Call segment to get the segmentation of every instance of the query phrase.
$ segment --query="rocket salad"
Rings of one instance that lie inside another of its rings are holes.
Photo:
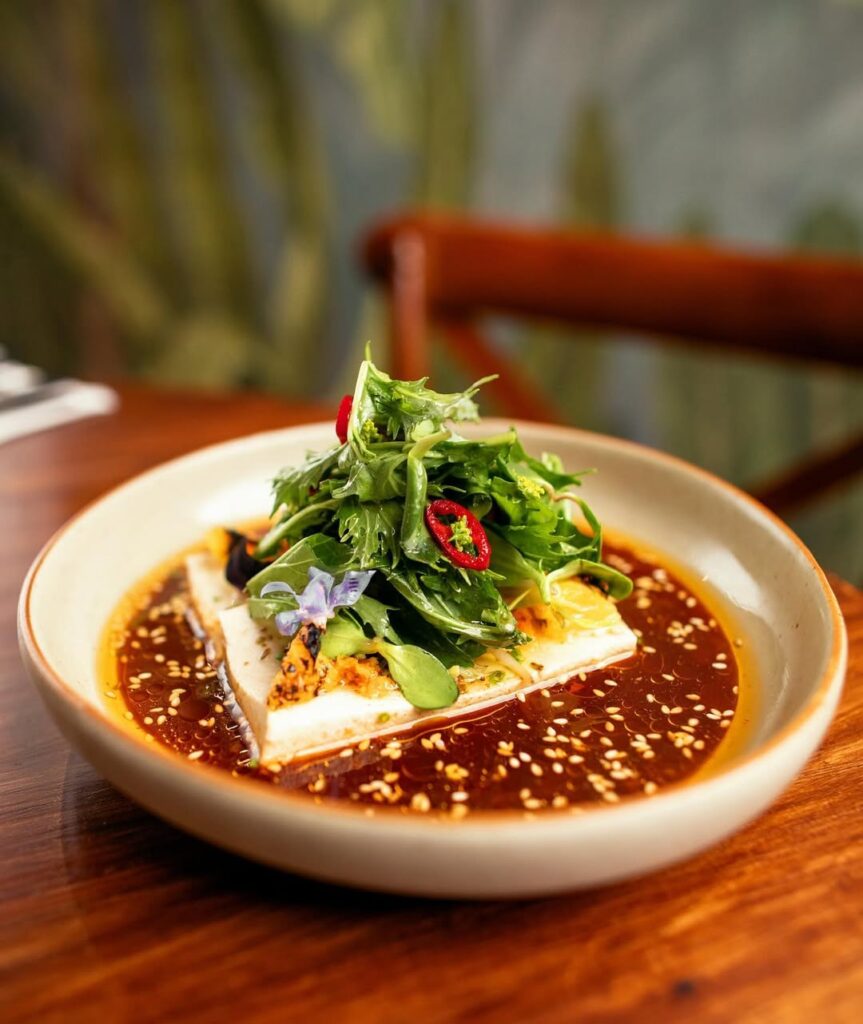
[[[361,366],[353,396],[343,398],[336,426],[338,444],[282,471],[274,481],[273,525],[255,548],[240,536],[229,564],[232,581],[246,587],[252,617],[272,621],[288,636],[305,621],[320,629],[320,650],[329,657],[374,654],[382,658],[406,698],[420,708],[448,707],[459,695],[450,667],[471,665],[487,649],[516,649],[531,639],[518,629],[512,610],[524,599],[551,602],[553,581],[582,576],[617,600],[630,594],[631,581],[602,561],[602,534],[599,522],[577,492],[584,473],[568,473],[554,454],[533,458],[522,447],[515,428],[477,441],[459,436],[455,424],[479,420],[475,396],[484,379],[461,393],[441,394],[428,388],[425,381],[394,381],[366,358]],[[586,527],[573,522],[573,508],[580,509]]]

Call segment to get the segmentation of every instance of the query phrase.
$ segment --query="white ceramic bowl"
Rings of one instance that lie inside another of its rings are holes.
[[[729,609],[754,662],[759,690],[756,717],[741,751],[715,775],[662,792],[577,814],[545,813],[527,821],[520,812],[477,814],[455,821],[380,811],[371,818],[355,807],[323,805],[189,761],[146,741],[106,711],[95,665],[100,633],[120,597],[145,573],[202,535],[208,527],[256,517],[269,509],[268,482],[278,468],[332,442],[331,423],[255,435],[206,449],[151,470],[111,492],[69,522],[43,549],[25,581],[18,610],[22,657],[47,706],[70,743],[123,792],[163,818],[203,838],[266,863],[327,880],[394,892],[457,897],[525,897],[599,885],[644,873],[685,858],[730,834],[758,814],[789,784],[822,739],[839,699],[846,663],[846,636],[836,600],[810,553],[785,526],[742,492],[683,462],[631,443],[564,428],[522,423],[519,430],[528,449],[557,451],[570,468],[597,467],[584,492],[603,522],[668,553],[705,581],[716,602]],[[483,432],[499,431],[509,424],[486,420]]]

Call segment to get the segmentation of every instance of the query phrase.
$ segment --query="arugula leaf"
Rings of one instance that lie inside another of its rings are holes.
[[[422,618],[442,631],[473,639],[489,646],[501,647],[524,641],[523,635],[518,631],[515,621],[494,584],[484,573],[471,573],[471,582],[467,583],[454,571],[439,575],[423,574],[409,570],[401,570],[388,576],[389,583],[415,610]]]
[[[334,500],[323,500],[310,504],[287,516],[268,531],[256,547],[256,557],[265,557],[277,549],[283,541],[295,539],[303,534],[311,526],[327,518],[327,514],[338,507],[338,502]]]
[[[354,499],[347,499],[339,506],[336,513],[340,540],[352,548],[352,561],[363,568],[375,568],[397,564],[401,554],[398,539],[398,531],[402,517],[402,503],[392,500],[376,504],[359,502]]]
[[[319,533],[305,537],[296,543],[283,555],[252,578],[246,586],[251,599],[256,599],[255,609],[263,609],[276,595],[262,599],[259,592],[267,583],[277,581],[285,583],[298,592],[302,591],[308,582],[308,569],[316,566],[334,575],[339,575],[350,567],[351,553],[349,549],[332,538]],[[292,608],[297,607],[294,603],[286,606]],[[291,595],[285,595],[289,600]]]
[[[332,492],[333,497],[339,499],[355,496],[361,501],[386,501],[391,499],[404,497],[406,486],[406,465],[407,456],[401,444],[394,451],[389,444],[371,445],[367,450],[369,454],[368,460],[356,461],[351,465],[347,478],[344,483]]]
[[[284,505],[290,513],[305,505],[310,493],[319,486],[323,477],[334,468],[340,453],[340,447],[336,446],[321,453],[309,453],[304,463],[297,467],[287,467],[273,480],[273,492],[274,496],[273,513],[277,512]]]
[[[427,472],[422,460],[410,455],[407,461],[407,485],[399,543],[404,552],[409,558],[433,567],[443,564],[444,558],[440,549],[432,538],[425,523],[424,514],[428,499],[428,485]]]
[[[497,532],[491,544],[492,550],[491,568],[502,577],[503,586],[514,588],[531,584],[536,586],[543,600],[547,603],[551,599],[547,575],[534,563],[529,562],[516,547],[511,544]]]
[[[472,665],[486,649],[486,645],[466,637],[442,631],[422,618],[412,606],[400,601],[401,607],[393,611],[392,617],[397,623],[402,642],[420,647],[432,654],[446,667]]]
[[[475,421],[479,419],[478,408],[472,397],[482,384],[495,378],[485,377],[463,392],[445,394],[436,392],[426,387],[427,377],[414,381],[393,380],[389,375],[378,369],[367,358],[360,366],[349,425],[351,444],[360,449],[365,447],[361,436],[362,424],[368,421],[381,425],[387,437],[392,439],[415,440],[417,428],[422,427],[429,433],[439,430],[446,421]]]
[[[513,462],[521,464],[556,489],[561,489],[573,486],[580,486],[582,477],[593,471],[583,471],[575,473],[569,473],[564,470],[560,458],[550,453],[543,453],[541,459],[537,459],[531,456],[525,451],[520,442],[516,442],[513,446],[512,453]]]
[[[627,577],[612,567],[605,564],[585,559],[575,559],[548,574],[547,578],[550,583],[560,579],[566,579],[575,576],[586,576],[595,580],[600,584],[610,597],[616,600],[623,600],[631,594],[633,587],[632,581]]]
[[[365,594],[360,597],[351,610],[354,615],[359,618],[364,625],[369,627],[371,637],[380,637],[395,643],[401,643],[400,638],[390,619],[390,612],[397,610]]]
[[[453,436],[446,423],[478,418],[474,395],[482,380],[462,393],[443,394],[428,388],[427,381],[397,381],[376,368],[367,356],[360,368],[348,422],[348,442],[307,458],[300,467],[283,470],[273,483],[277,521],[256,549],[259,559],[274,554],[285,541],[293,546],[250,582],[251,613],[262,618],[296,606],[288,593],[259,597],[262,584],[279,578],[299,590],[304,586],[312,564],[336,575],[350,569],[377,571],[372,591],[342,617],[366,638],[426,649],[443,665],[470,664],[486,647],[516,647],[525,641],[500,592],[500,587],[536,588],[541,598],[549,600],[551,581],[578,574],[597,581],[613,599],[625,596],[631,584],[602,561],[602,528],[588,505],[572,493],[586,474],[567,472],[558,457],[547,453],[536,459],[525,451],[514,428],[479,441]],[[469,508],[488,532],[492,554],[491,568],[483,572],[456,568],[431,535],[424,521],[428,502],[445,497]],[[572,519],[573,508],[580,507],[585,522],[580,527]]]

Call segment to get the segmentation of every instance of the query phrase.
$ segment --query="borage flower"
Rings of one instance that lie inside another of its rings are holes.
[[[374,571],[350,571],[346,573],[340,583],[336,584],[333,575],[312,566],[308,571],[309,582],[299,595],[289,584],[279,581],[270,582],[261,589],[261,597],[274,593],[290,593],[298,603],[297,609],[278,613],[275,617],[275,623],[278,630],[283,636],[291,636],[304,624],[311,623],[323,629],[328,620],[334,616],[338,608],[353,606],[363,593],[374,575]]]

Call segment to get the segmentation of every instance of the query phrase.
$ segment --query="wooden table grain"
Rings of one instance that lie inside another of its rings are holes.
[[[863,1020],[863,593],[834,579],[851,634],[851,670],[839,714],[821,750],[783,799],[759,821],[704,855],[651,877],[589,893],[510,904],[435,902],[348,891],[265,869],[199,842],[154,818],[114,790],[64,743],[42,708],[19,663],[14,629],[15,603],[24,571],[39,547],[67,516],[112,485],[150,465],[205,443],[316,417],[314,411],[258,397],[194,398],[126,388],[120,412],[0,447],[0,964],[0,1019],[6,1022],[319,1021],[370,1024],[442,1022],[810,1022],[844,1024]]]

